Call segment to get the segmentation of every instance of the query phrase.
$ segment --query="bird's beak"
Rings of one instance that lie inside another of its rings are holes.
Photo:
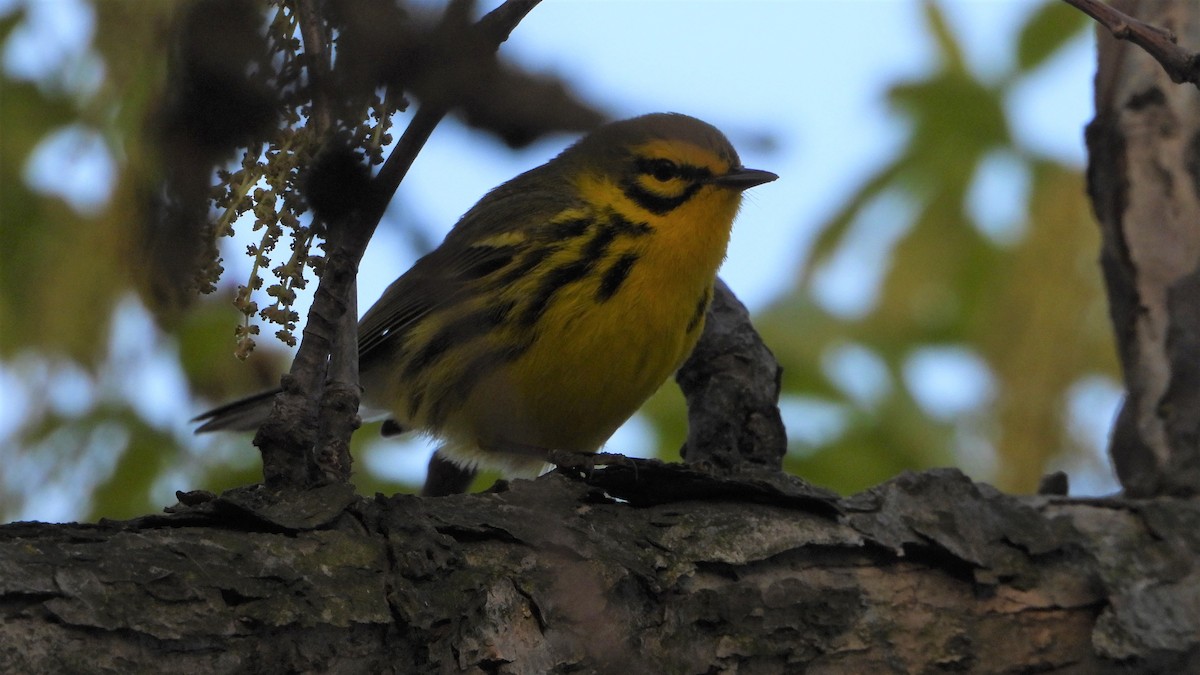
[[[737,190],[744,190],[762,184],[776,180],[778,175],[768,171],[739,167],[735,167],[726,174],[712,178],[712,183],[725,187]]]

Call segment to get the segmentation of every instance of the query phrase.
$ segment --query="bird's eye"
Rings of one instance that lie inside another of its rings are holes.
[[[661,182],[666,182],[671,180],[680,176],[680,169],[675,163],[670,160],[664,159],[657,159],[650,162],[647,168],[647,172],[657,180]]]

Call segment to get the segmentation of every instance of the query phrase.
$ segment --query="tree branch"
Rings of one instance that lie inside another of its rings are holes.
[[[1093,18],[1111,33],[1116,39],[1129,41],[1137,45],[1158,61],[1172,80],[1176,84],[1188,82],[1200,88],[1200,56],[1177,46],[1175,35],[1172,31],[1145,23],[1127,15],[1099,0],[1062,0]]]
[[[306,488],[328,480],[348,480],[351,459],[348,454],[349,434],[357,425],[358,382],[356,365],[340,357],[331,365],[329,360],[338,343],[353,344],[354,336],[338,330],[338,324],[354,329],[354,322],[342,320],[363,253],[396,190],[432,132],[448,110],[441,103],[422,105],[368,190],[365,203],[335,228],[326,265],[304,328],[301,344],[270,417],[259,430],[254,441],[263,453],[265,483],[274,488]],[[495,51],[540,0],[509,0],[481,19],[474,27],[471,38]],[[322,424],[320,433],[313,421],[321,408],[342,416],[342,421]],[[453,3],[447,11],[447,21],[461,9],[463,3]],[[318,407],[316,401],[327,394],[336,398]],[[347,347],[341,354],[357,353]]]
[[[1196,441],[1200,427],[1200,374],[1195,365],[1200,339],[1200,289],[1197,252],[1200,239],[1200,201],[1195,190],[1178,188],[1197,184],[1194,140],[1200,132],[1198,90],[1170,84],[1179,77],[1161,58],[1157,64],[1148,54],[1102,35],[1098,41],[1095,114],[1086,131],[1088,151],[1087,187],[1101,235],[1100,260],[1126,393],[1110,437],[1109,450],[1118,477],[1127,495],[1140,497],[1162,495],[1190,496],[1200,494],[1200,449]],[[1148,21],[1177,28],[1188,42],[1200,43],[1200,29],[1194,4],[1157,1],[1137,4]],[[1159,35],[1163,46],[1170,44],[1164,31],[1146,31],[1145,24],[1131,23],[1113,34]],[[1117,12],[1109,23],[1124,21]]]
[[[778,407],[782,370],[752,325],[746,309],[722,280],[718,278],[701,337],[696,347],[675,376],[687,402],[688,418],[688,438],[681,453],[687,463],[720,472],[734,472],[750,468],[779,472],[786,449],[786,435]]]
[[[659,672],[1129,672],[1195,672],[1200,662],[1200,503],[1187,500],[1078,500],[1007,496],[949,469],[906,475],[850,498],[723,478],[681,467],[639,462],[642,484],[627,492],[618,480],[597,488],[555,475],[499,486],[491,493],[432,499],[407,495],[361,499],[345,484],[331,484],[280,503],[262,488],[243,488],[169,515],[95,525],[12,524],[0,527],[0,672],[430,672],[434,673]],[[668,492],[656,495],[649,480]]]

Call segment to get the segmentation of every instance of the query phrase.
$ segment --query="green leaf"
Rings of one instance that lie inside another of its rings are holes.
[[[95,428],[108,424],[113,420],[122,422],[130,437],[111,475],[94,488],[91,513],[88,519],[93,520],[103,517],[123,519],[158,511],[165,505],[154,504],[151,495],[152,488],[165,466],[169,465],[176,456],[177,446],[170,435],[156,430],[138,418],[127,407],[109,411],[99,410],[94,417]]]
[[[1044,4],[1030,16],[1020,33],[1017,48],[1017,67],[1020,72],[1027,72],[1037,68],[1088,25],[1087,18],[1083,13],[1059,0],[1054,0]]]
[[[939,4],[933,0],[926,0],[923,5],[923,10],[928,30],[938,48],[939,54],[942,58],[944,69],[951,72],[966,72],[965,60],[960,46],[953,33]]]

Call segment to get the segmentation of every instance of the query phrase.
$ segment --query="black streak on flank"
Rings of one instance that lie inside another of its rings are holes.
[[[627,278],[634,265],[639,258],[638,254],[632,253],[626,253],[618,258],[603,274],[596,296],[597,302],[603,302],[613,297]]]
[[[585,233],[591,224],[591,220],[586,218],[579,218],[570,220],[554,223],[550,230],[550,236],[554,239],[568,239],[581,236]]]
[[[550,256],[563,248],[563,242],[583,236],[590,227],[592,220],[581,218],[554,223],[547,230],[549,242],[536,246],[527,248],[524,255],[517,264],[509,269],[495,281],[500,286],[506,286],[515,283],[530,274]]]
[[[504,273],[496,282],[499,286],[506,286],[514,283],[528,275],[535,269],[547,258],[561,247],[548,245],[529,249],[517,264]]]
[[[617,234],[636,238],[648,235],[654,232],[654,228],[645,222],[638,222],[632,221],[615,211],[611,211],[608,215],[608,223],[610,227],[616,230]]]
[[[438,358],[450,349],[486,334],[501,325],[515,305],[511,302],[487,307],[455,319],[443,327],[407,362],[401,378],[408,381],[435,362]]]
[[[435,427],[441,427],[452,406],[461,405],[469,396],[474,388],[483,377],[499,367],[516,360],[528,350],[533,341],[526,341],[482,353],[470,360],[453,382],[451,389],[438,398],[430,410],[429,422]]]
[[[700,324],[704,317],[708,307],[710,300],[711,289],[706,288],[699,300],[696,306],[692,317],[686,327],[685,332],[690,333],[694,331]]]
[[[530,302],[525,308],[520,318],[521,324],[527,327],[535,324],[545,311],[556,293],[565,286],[581,279],[591,272],[618,234],[613,227],[604,227],[598,231],[584,247],[580,258],[546,272]]]

